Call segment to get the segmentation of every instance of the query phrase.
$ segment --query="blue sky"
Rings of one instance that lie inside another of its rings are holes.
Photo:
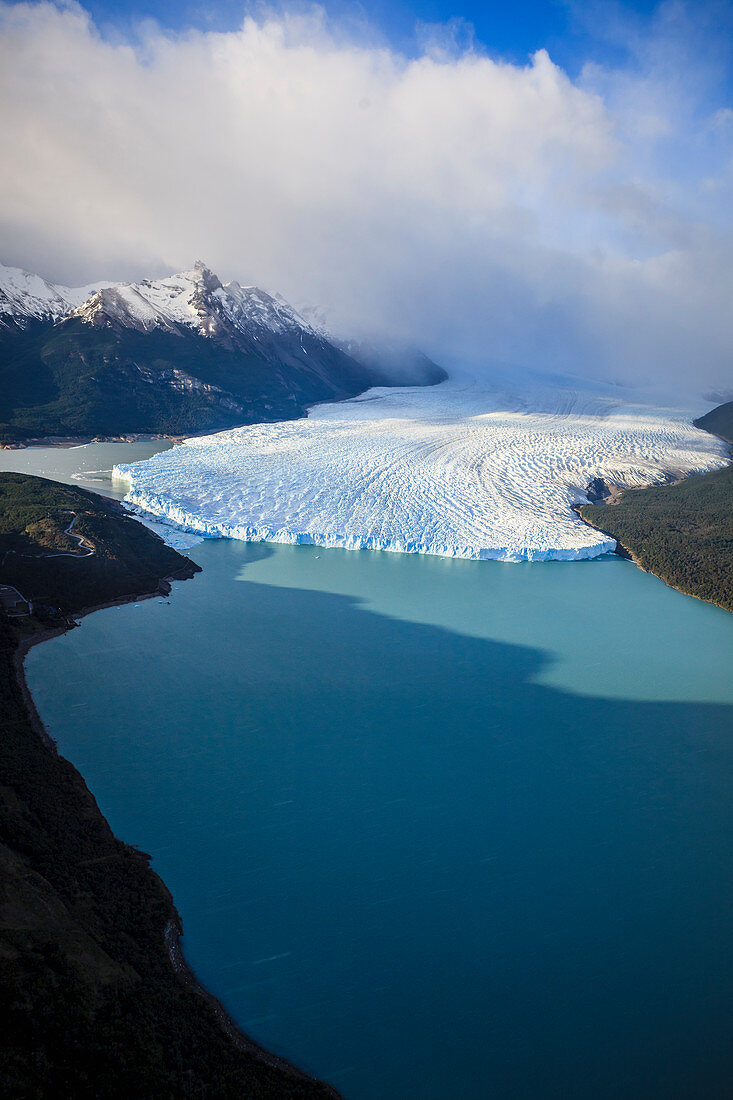
[[[685,38],[685,49],[706,57],[711,94],[733,99],[733,0],[483,0],[369,0],[368,4],[352,0],[77,0],[90,14],[102,37],[136,39],[142,25],[151,20],[167,31],[178,33],[190,30],[231,32],[239,28],[246,12],[262,19],[264,13],[310,11],[314,6],[323,9],[331,23],[357,40],[381,43],[408,57],[420,56],[430,26],[452,27],[457,50],[471,44],[490,55],[522,66],[537,49],[546,48],[553,61],[575,80],[588,63],[611,69],[635,68],[649,43],[666,35],[676,40],[677,48]]]
[[[521,63],[536,49],[543,47],[568,71],[574,73],[589,57],[606,63],[616,61],[625,52],[605,36],[609,25],[621,20],[636,27],[641,34],[648,30],[658,3],[654,0],[634,0],[623,5],[609,0],[505,0],[417,0],[372,0],[366,5],[347,0],[323,0],[320,4],[335,21],[349,23],[365,19],[394,48],[409,55],[418,49],[416,29],[419,25],[456,22],[458,35],[469,33],[466,24],[473,28],[477,42],[491,53]],[[205,30],[229,31],[239,27],[245,10],[258,11],[258,4],[246,4],[239,0],[128,0],[85,0],[83,5],[92,15],[98,26],[109,32],[126,31],[145,18],[153,18],[165,28],[178,31],[190,27]],[[307,4],[267,4],[271,10],[286,7],[291,11]]]
[[[661,4],[535,0],[454,6],[447,0],[376,0],[367,10],[344,0],[325,0],[325,20],[310,5],[150,0],[15,4],[0,0],[0,128],[13,156],[0,161],[0,231],[5,261],[73,286],[105,278],[134,279],[184,270],[200,256],[223,278],[264,286],[300,305],[317,304],[344,335],[384,333],[415,341],[437,359],[544,366],[621,379],[654,375],[729,387],[733,352],[733,225],[733,117],[731,0],[666,0]]]

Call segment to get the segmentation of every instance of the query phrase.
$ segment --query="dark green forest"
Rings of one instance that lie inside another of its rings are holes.
[[[655,574],[675,588],[733,611],[733,465],[711,473],[689,477],[680,483],[625,491],[615,505],[581,505],[580,514],[588,523],[614,537],[644,569]]]
[[[324,339],[312,335],[272,337],[269,346],[231,347],[188,331],[177,334],[161,331],[141,333],[131,329],[92,326],[74,317],[56,326],[37,321],[24,330],[0,328],[0,442],[47,436],[116,436],[131,433],[190,433],[273,419],[300,417],[310,403],[352,396],[386,380],[375,370],[367,369]],[[437,381],[444,374],[435,367]]]
[[[160,578],[185,571],[189,576],[199,568],[183,558],[130,516],[115,502],[76,487],[58,484],[39,477],[15,473],[2,473],[0,482],[0,583],[15,586],[24,596],[37,603],[36,618],[47,619],[55,611],[64,615],[111,600],[157,590]],[[95,551],[90,555],[73,535],[82,537],[86,547]],[[75,516],[72,533],[65,533]]]

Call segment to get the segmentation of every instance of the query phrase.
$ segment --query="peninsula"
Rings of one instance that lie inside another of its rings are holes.
[[[590,503],[579,507],[579,515],[593,527],[616,539],[620,549],[642,567],[681,591],[733,611],[733,465],[722,469],[691,476],[673,484],[626,490],[621,495],[608,493],[604,503]],[[695,421],[695,425],[728,442],[733,441],[733,402],[727,402]]]

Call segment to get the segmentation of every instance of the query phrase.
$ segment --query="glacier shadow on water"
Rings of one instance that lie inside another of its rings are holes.
[[[332,1080],[349,1098],[722,1096],[733,1072],[728,1017],[733,958],[727,924],[733,896],[729,870],[733,815],[729,799],[731,707],[641,702],[576,695],[536,683],[547,653],[377,615],[346,596],[232,580],[244,548],[204,548],[205,570],[167,605],[156,602],[90,617],[78,632],[44,648],[31,683],[60,747],[79,766],[119,835],[147,847],[183,913],[186,952],[201,977],[258,1039]],[[68,682],[79,661],[94,663],[95,675],[83,690],[85,730],[69,709],[81,696]],[[248,547],[249,560],[272,551]]]

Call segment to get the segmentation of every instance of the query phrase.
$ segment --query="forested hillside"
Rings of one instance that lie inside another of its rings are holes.
[[[733,611],[733,465],[708,474],[692,476],[677,484],[624,491],[617,504],[581,506],[580,513],[585,520],[618,540],[644,569],[656,574],[675,588]]]

